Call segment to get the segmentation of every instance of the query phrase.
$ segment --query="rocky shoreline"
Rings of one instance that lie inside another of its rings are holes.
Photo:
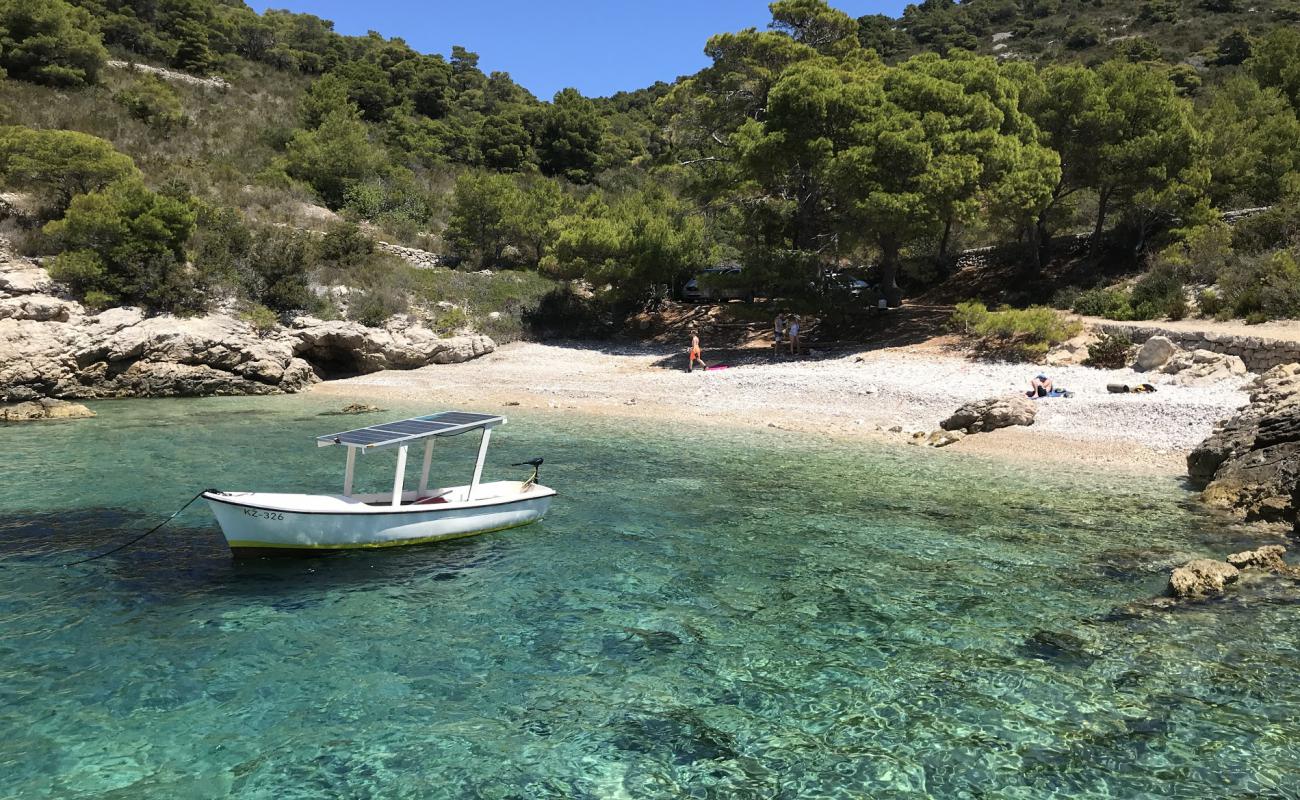
[[[1204,487],[1202,498],[1208,505],[1251,520],[1295,524],[1297,507],[1296,489],[1300,476],[1300,363],[1276,366],[1258,377],[1250,386],[1250,403],[1236,415],[1217,424],[1213,433],[1187,456],[1188,475],[1194,483]]]
[[[374,328],[347,321],[328,321],[302,316],[269,331],[259,331],[235,315],[216,313],[193,317],[151,316],[136,308],[114,308],[95,313],[65,296],[42,267],[0,249],[0,401],[9,402],[49,398],[74,399],[264,394],[296,392],[322,380],[360,375],[387,369],[406,369],[467,361],[494,351],[497,345],[487,336],[472,334],[444,338],[404,318],[394,318],[386,328]]]

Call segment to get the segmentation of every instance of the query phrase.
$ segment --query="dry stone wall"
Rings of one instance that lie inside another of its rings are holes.
[[[1189,351],[1204,350],[1240,357],[1250,372],[1262,373],[1277,365],[1300,362],[1300,341],[1295,341],[1225,334],[1212,331],[1192,331],[1172,330],[1155,326],[1140,326],[1121,324],[1104,324],[1099,327],[1104,333],[1125,338],[1140,346],[1153,336],[1164,336],[1180,347]]]

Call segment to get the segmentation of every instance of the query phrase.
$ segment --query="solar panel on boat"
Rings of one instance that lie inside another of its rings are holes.
[[[495,415],[466,412],[444,412],[436,414],[390,422],[353,430],[317,437],[318,446],[337,444],[368,449],[406,443],[432,436],[450,436],[481,428],[488,427],[504,422],[504,418]]]

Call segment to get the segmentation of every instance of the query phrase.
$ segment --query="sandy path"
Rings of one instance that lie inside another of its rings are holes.
[[[772,361],[766,354],[729,369],[689,374],[680,368],[677,351],[660,348],[516,343],[466,364],[379,373],[318,385],[312,392],[377,402],[403,400],[491,409],[519,406],[738,426],[773,427],[835,437],[862,437],[911,442],[915,431],[928,432],[965,401],[1023,390],[1035,367],[977,362],[922,346],[874,350],[828,358]],[[1197,388],[1163,385],[1155,395],[1108,395],[1105,384],[1155,382],[1167,376],[1140,375],[1128,370],[1103,371],[1080,367],[1060,367],[1049,372],[1058,385],[1074,390],[1074,398],[1042,401],[1035,426],[972,436],[944,451],[992,457],[1076,462],[1136,473],[1181,474],[1185,455],[1222,419],[1248,400],[1237,382]]]

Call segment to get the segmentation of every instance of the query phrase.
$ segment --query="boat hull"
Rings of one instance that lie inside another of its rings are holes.
[[[514,528],[540,520],[549,508],[554,491],[517,498],[501,499],[470,504],[413,506],[346,512],[324,511],[297,511],[238,501],[238,497],[204,494],[233,553],[237,557],[313,555],[339,551],[424,544]]]

